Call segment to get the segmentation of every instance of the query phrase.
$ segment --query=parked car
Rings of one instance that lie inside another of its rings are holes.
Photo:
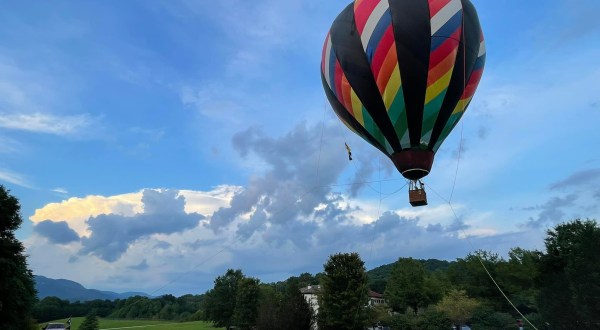
[[[63,323],[49,323],[44,327],[43,326],[42,330],[51,330],[49,329],[56,330],[68,330],[67,326]]]

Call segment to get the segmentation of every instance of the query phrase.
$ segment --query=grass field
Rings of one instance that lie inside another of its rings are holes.
[[[204,330],[221,329],[210,326],[210,323],[201,321],[179,323],[171,321],[156,321],[134,320],[116,320],[99,318],[99,326],[101,330],[107,330],[111,329],[115,330],[120,329],[129,329],[134,330],[138,329],[161,330],[185,330],[189,329]],[[71,330],[77,330],[84,319],[84,317],[72,318],[72,323]],[[68,319],[60,319],[62,320],[51,321],[47,323],[56,322],[66,322]],[[42,323],[41,322],[40,327],[44,327],[46,323]]]

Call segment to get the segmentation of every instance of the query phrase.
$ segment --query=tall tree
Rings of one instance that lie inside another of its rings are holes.
[[[600,322],[600,228],[595,220],[589,220],[583,221],[578,219],[571,222],[559,225],[548,231],[545,241],[546,253],[541,256],[539,274],[537,282],[540,288],[539,302],[540,312],[553,328],[596,328]]]
[[[299,283],[308,283],[297,277],[292,277],[285,281],[284,288],[280,293],[275,290],[278,284],[262,285],[259,302],[259,313],[257,321],[257,330],[305,330],[312,329],[314,322],[313,310],[300,291],[300,287]]]
[[[204,303],[204,310],[206,314],[206,319],[213,322],[216,326],[229,328],[232,325],[233,317],[236,305],[236,299],[239,282],[244,276],[241,270],[228,269],[226,273],[222,276],[217,277],[214,282],[215,283],[214,288],[207,293]]]
[[[300,285],[301,281],[293,278],[286,281],[286,288],[278,313],[278,319],[284,321],[281,325],[281,329],[294,330],[304,330],[311,329],[314,322],[313,310],[300,291]]]
[[[242,329],[249,329],[256,324],[258,312],[259,292],[260,294],[259,280],[254,278],[246,278],[246,277],[239,280],[237,289],[235,306],[233,318],[235,325]]]
[[[323,291],[319,298],[318,323],[318,327],[323,330],[334,329],[363,329],[363,323],[366,319],[366,307],[368,303],[368,295],[367,276],[365,270],[364,263],[357,253],[340,253],[331,256],[324,266],[325,273],[321,280]]]
[[[257,321],[256,325],[258,330],[283,330],[278,324],[279,319],[278,316],[279,305],[281,300],[281,295],[274,289],[275,285],[264,284],[260,286]]]
[[[20,330],[31,328],[31,314],[36,298],[35,286],[32,272],[28,268],[24,247],[20,241],[16,238],[14,233],[22,223],[20,211],[20,203],[4,186],[0,185],[0,300],[0,329]]]
[[[389,306],[396,312],[404,312],[408,306],[417,315],[419,307],[424,307],[427,302],[427,297],[425,293],[425,269],[422,263],[411,258],[400,258],[394,265],[386,287],[385,295]]]
[[[540,251],[531,251],[519,248],[513,248],[508,253],[509,257],[508,261],[499,263],[497,269],[497,275],[496,280],[504,291],[523,315],[538,311],[536,299],[539,293],[535,280],[539,275],[538,267],[541,255]],[[506,310],[508,313],[513,311]]]

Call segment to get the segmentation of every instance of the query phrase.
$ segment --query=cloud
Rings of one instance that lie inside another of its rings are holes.
[[[58,187],[53,189],[52,190],[52,191],[57,193],[65,195],[69,193],[68,192],[65,188]]]
[[[217,244],[222,240],[218,239],[214,238],[216,239],[198,239],[193,242],[187,242],[183,243],[186,247],[190,247],[194,250],[198,250],[199,248],[206,247]]]
[[[150,267],[149,266],[146,259],[145,258],[142,262],[136,265],[129,266],[128,268],[132,270],[146,270]]]
[[[89,235],[88,226],[86,222],[90,217],[94,217],[103,214],[112,214],[124,216],[132,216],[143,211],[141,202],[142,192],[107,197],[94,195],[81,198],[73,197],[58,203],[50,203],[39,209],[36,209],[30,220],[35,224],[48,219],[59,221],[66,221],[80,236]]]
[[[49,220],[46,220],[41,222],[34,226],[34,232],[38,234],[43,237],[47,238],[51,243],[60,244],[67,244],[78,241],[80,239],[76,232],[68,226],[67,222],[63,221],[58,222],[54,222]]]
[[[167,249],[171,247],[173,245],[169,243],[164,241],[158,241],[154,246],[155,249]]]
[[[545,225],[558,223],[563,220],[566,215],[565,209],[574,206],[575,202],[578,198],[578,195],[574,194],[569,194],[563,198],[559,197],[554,197],[549,200],[543,205],[527,209],[536,209],[542,211],[535,217],[530,217],[525,226],[531,228],[539,228]]]
[[[24,175],[8,170],[0,168],[0,180],[3,181],[11,183],[22,187],[31,188],[31,185],[28,180]]]
[[[154,234],[169,234],[181,232],[195,227],[205,217],[199,213],[185,213],[185,198],[173,190],[158,191],[148,189],[143,191],[142,199],[144,212],[133,216],[124,216],[113,214],[103,214],[86,220],[91,234],[87,237],[82,237],[82,247],[80,254],[89,254],[97,256],[105,261],[112,262],[116,260],[137,240],[148,237]]]
[[[589,185],[598,186],[594,184],[600,177],[600,168],[591,169],[581,170],[571,175],[565,179],[558,182],[554,183],[550,186],[550,189],[559,189],[580,186],[584,185],[585,186]]]
[[[6,154],[10,153],[12,154],[20,152],[23,148],[23,145],[19,142],[11,138],[8,138],[0,135],[0,153],[6,153]]]
[[[41,113],[23,114],[0,113],[0,127],[7,129],[64,136],[72,135],[80,133],[90,127],[97,120],[86,114],[66,116],[61,116]]]
[[[246,243],[259,240],[280,248],[289,245],[302,249],[334,249],[347,248],[346,244],[366,243],[365,237],[377,236],[387,231],[393,226],[405,226],[417,233],[437,233],[441,238],[473,227],[462,220],[448,222],[455,217],[447,205],[420,209],[389,209],[378,201],[368,204],[363,200],[355,198],[357,191],[352,189],[349,196],[334,190],[335,182],[341,178],[348,163],[344,150],[334,146],[343,144],[336,130],[327,126],[322,141],[319,128],[301,124],[288,133],[278,138],[266,137],[260,130],[253,128],[238,133],[233,139],[234,146],[241,156],[261,164],[263,171],[254,175],[244,190],[234,195],[229,206],[221,208],[211,216],[207,225],[218,234],[223,229],[233,226],[237,228],[236,234],[239,240]],[[375,170],[367,164],[364,169],[358,168],[354,178],[367,179]],[[479,236],[475,229],[486,235],[496,231],[488,228],[472,228],[471,235]],[[315,159],[319,154],[321,141],[323,153],[316,169]],[[374,210],[383,215],[373,217]],[[406,232],[401,237],[410,237],[410,233]]]
[[[90,234],[86,221],[91,217],[95,217],[104,214],[112,214],[124,216],[133,216],[144,211],[142,199],[143,197],[143,191],[138,192],[122,194],[111,196],[92,195],[84,197],[73,197],[57,203],[50,203],[40,208],[35,210],[34,214],[29,218],[34,224],[49,219],[59,221],[65,221],[81,236],[86,236]],[[241,187],[222,185],[216,187],[210,191],[179,190],[179,194],[185,198],[185,212],[190,213],[199,213],[205,215],[211,214],[217,209],[228,204],[234,193],[240,191]]]
[[[266,137],[263,132],[256,128],[250,128],[233,136],[233,147],[246,159],[260,163],[263,172],[252,177],[246,188],[233,196],[230,206],[221,208],[211,216],[209,227],[216,231],[228,225],[241,216],[246,216],[249,220],[239,229],[246,237],[256,230],[264,230],[268,224],[280,224],[294,220],[300,215],[309,216],[320,203],[328,200],[329,189],[321,189],[317,187],[334,183],[344,168],[338,161],[346,158],[342,150],[332,146],[344,144],[336,130],[329,126],[323,131],[325,135],[321,138],[321,128],[316,126],[308,127],[302,123],[280,138]]]

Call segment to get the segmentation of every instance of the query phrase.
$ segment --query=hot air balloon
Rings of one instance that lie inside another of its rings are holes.
[[[473,96],[482,75],[486,54],[483,36],[475,8],[469,0],[356,0],[345,8],[334,21],[325,40],[322,54],[321,75],[323,86],[328,99],[339,119],[351,130],[389,157],[402,175],[410,181],[409,195],[413,206],[427,205],[421,179],[431,171],[435,153],[463,115]]]

